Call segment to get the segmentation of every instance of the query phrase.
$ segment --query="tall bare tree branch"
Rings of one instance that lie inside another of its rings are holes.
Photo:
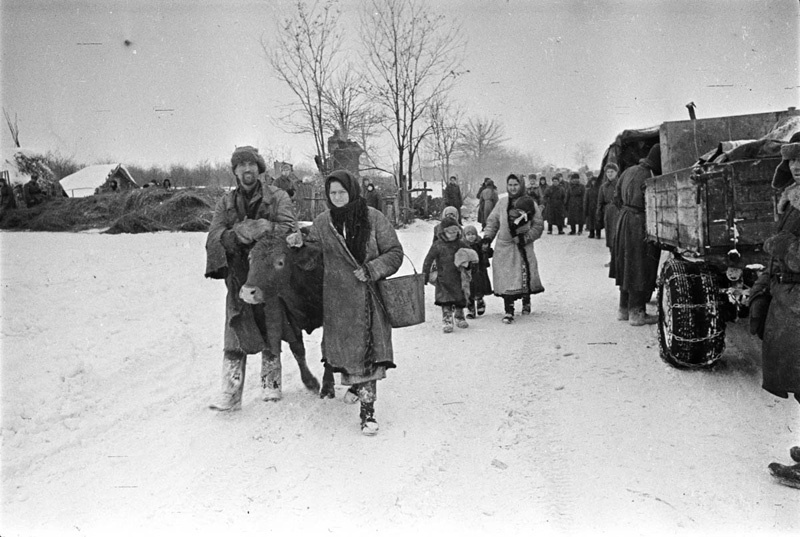
[[[407,189],[412,177],[415,156],[422,141],[430,131],[424,120],[431,102],[437,97],[447,93],[460,73],[463,41],[457,27],[448,22],[443,16],[434,14],[419,0],[368,0],[362,13],[362,40],[368,72],[369,92],[374,102],[384,109],[389,119],[386,127],[396,149],[398,180],[407,176],[407,181],[401,181],[403,196],[402,203],[407,206]]]
[[[301,0],[297,0],[294,14],[280,22],[276,30],[275,43],[271,44],[262,39],[262,48],[277,78],[285,82],[297,98],[297,102],[288,106],[288,112],[283,119],[285,124],[293,128],[295,133],[313,135],[316,152],[323,164],[327,162],[325,131],[326,126],[325,107],[325,93],[341,49],[342,37],[337,28],[340,13],[335,0],[313,3],[310,7]]]

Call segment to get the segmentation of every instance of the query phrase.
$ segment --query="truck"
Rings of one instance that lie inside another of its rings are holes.
[[[657,283],[658,335],[660,356],[667,363],[678,368],[708,368],[717,363],[725,350],[726,324],[748,317],[749,290],[769,261],[762,248],[765,240],[774,234],[777,218],[777,193],[771,186],[774,170],[780,162],[780,148],[800,127],[800,113],[795,107],[784,111],[744,115],[665,122],[657,127],[623,131],[605,153],[603,163],[614,162],[623,169],[637,163],[656,142],[661,146],[662,174],[647,180],[645,194],[647,239],[663,252]]]

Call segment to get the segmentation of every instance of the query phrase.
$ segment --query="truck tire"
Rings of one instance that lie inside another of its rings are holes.
[[[676,257],[664,263],[659,277],[658,292],[658,329],[660,356],[667,363],[677,368],[708,368],[715,364],[725,350],[725,321],[719,306],[719,290],[714,273],[703,264],[686,262]]]

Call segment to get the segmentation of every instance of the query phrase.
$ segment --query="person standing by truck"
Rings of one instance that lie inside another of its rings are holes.
[[[618,181],[615,192],[615,199],[620,209],[615,235],[609,277],[613,278],[620,289],[618,320],[627,321],[633,326],[640,326],[657,323],[658,318],[646,313],[645,305],[655,289],[660,252],[657,246],[646,242],[645,191],[645,183],[648,178],[661,175],[660,145],[655,143],[651,148],[646,158],[640,160],[638,165],[632,166],[625,170]]]
[[[762,338],[762,388],[772,394],[782,398],[788,398],[791,392],[800,404],[800,298],[800,133],[795,133],[787,144],[781,148],[782,162],[777,168],[771,185],[781,193],[777,206],[779,217],[776,234],[765,241],[763,248],[770,256],[769,264],[751,290],[750,307],[750,331]],[[800,446],[790,448],[790,457],[795,461],[793,465],[785,465],[773,462],[768,467],[772,475],[782,484],[800,489]]]
[[[605,228],[606,232],[606,245],[610,252],[612,252],[618,214],[618,209],[614,203],[614,195],[619,169],[616,163],[610,162],[605,165],[604,170],[605,179],[599,190],[597,205],[597,218],[600,228]],[[611,266],[609,262],[606,266]]]

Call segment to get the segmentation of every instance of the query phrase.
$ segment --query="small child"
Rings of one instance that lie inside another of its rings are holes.
[[[527,225],[530,229],[530,224],[535,216],[536,208],[535,200],[531,196],[523,195],[514,202],[513,208],[509,210],[508,214],[509,222],[509,229],[516,242],[519,242],[518,232],[520,228]]]
[[[464,229],[465,242],[476,252],[478,258],[478,262],[472,264],[471,271],[470,298],[468,306],[468,312],[465,316],[469,319],[473,319],[485,313],[485,306],[484,297],[488,295],[492,294],[491,282],[488,275],[489,260],[493,253],[491,248],[484,248],[480,237],[475,226],[467,225]]]
[[[468,245],[461,239],[462,231],[456,219],[448,215],[442,219],[441,223],[438,227],[437,239],[433,242],[425,259],[422,269],[426,282],[435,285],[435,304],[441,306],[443,314],[443,333],[452,333],[455,320],[455,326],[463,329],[468,327],[464,312],[467,302],[462,284],[462,273],[455,263],[456,253],[461,249],[469,249]],[[435,282],[430,279],[431,267],[435,263],[437,273]]]

